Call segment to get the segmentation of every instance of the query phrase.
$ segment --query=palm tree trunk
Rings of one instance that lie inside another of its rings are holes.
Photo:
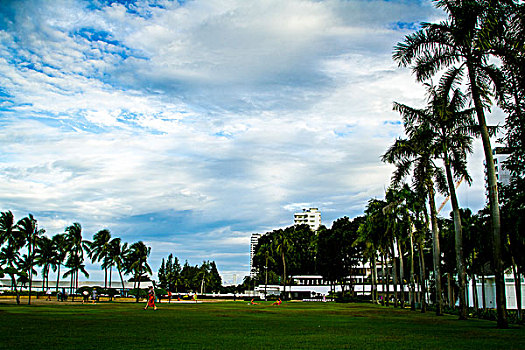
[[[475,273],[473,272],[471,276],[472,276],[473,293],[474,307],[476,311],[479,309],[479,304],[477,286],[477,282]]]
[[[454,308],[454,303],[455,299],[453,295],[452,282],[452,277],[450,273],[447,273],[447,279],[448,303],[447,302],[449,308]]]
[[[400,304],[401,308],[404,308],[405,304],[404,282],[404,263],[403,252],[401,244],[400,239],[397,239],[397,246],[399,258],[399,275],[400,293],[401,291],[400,298]]]
[[[139,272],[138,275],[138,283],[137,288],[136,303],[140,302],[139,301],[140,293],[140,286],[141,276],[141,272]]]
[[[425,274],[426,269],[425,265],[424,254],[423,241],[421,237],[418,240],[419,253],[420,257],[420,274],[421,304],[421,312],[424,313],[426,312],[426,272]]]
[[[61,265],[59,262],[58,267],[57,277],[56,288],[56,292],[58,293],[59,284],[60,276],[60,269]]]
[[[385,261],[384,254],[381,253],[383,252],[380,252],[381,256],[381,261],[382,283],[382,295],[381,302],[382,306],[385,306],[386,298],[386,292],[387,294],[386,288],[386,284],[387,282],[385,272]]]
[[[431,220],[433,243],[433,251],[434,273],[435,280],[436,298],[436,315],[440,316],[443,315],[443,301],[442,297],[441,274],[440,264],[441,256],[439,240],[439,233],[437,223],[437,216],[435,204],[434,191],[433,184],[429,182],[428,187],[428,191],[429,203],[431,214]]]
[[[384,290],[384,293],[386,293],[386,298],[385,302],[387,307],[389,304],[390,295],[389,286],[390,278],[389,280],[390,275],[389,272],[388,267],[386,267],[386,271],[387,275],[385,275],[385,263],[387,262],[387,258],[386,257],[384,252],[382,256],[383,262],[383,277],[386,290]]]
[[[395,256],[395,249],[393,240],[392,239],[391,246],[391,255],[393,263],[393,275],[394,295],[394,307],[397,308],[398,304],[398,293],[397,289],[398,285],[397,274],[397,262]]]
[[[501,228],[497,181],[491,145],[482,102],[473,65],[468,63],[468,71],[471,89],[472,97],[473,98],[479,125],[481,130],[481,135],[485,157],[487,174],[489,198],[489,203],[491,215],[493,236],[493,254],[495,275],[496,293],[497,323],[499,328],[508,328],[508,322],[506,312],[506,304],[504,274],[504,266],[501,247]]]
[[[122,285],[122,287],[123,293],[125,288],[123,277],[120,269],[117,265],[117,267],[121,281]]]
[[[374,251],[374,253],[372,257],[372,291],[371,289],[372,299],[374,304],[377,304],[377,272],[376,255],[376,251]]]
[[[453,209],[455,240],[456,265],[458,273],[459,295],[459,319],[463,320],[467,319],[467,309],[465,297],[466,293],[465,289],[466,281],[466,271],[463,256],[462,224],[461,219],[454,181],[452,175],[448,153],[445,151],[444,156],[446,175],[449,189],[451,204]]]
[[[521,287],[521,275],[519,269],[516,268],[516,263],[515,265],[514,257],[512,257],[512,269],[514,277],[515,287],[516,298],[517,308],[517,319],[521,321],[521,306],[522,302]]]
[[[16,297],[17,306],[18,305],[20,305],[20,295],[19,291],[17,287],[17,282],[14,274],[10,274],[12,282],[12,286],[13,286]]]
[[[481,269],[482,287],[482,302],[483,310],[486,311],[486,303],[485,286],[485,278],[484,269],[482,265]]]
[[[32,277],[33,273],[32,272],[33,268],[32,259],[32,246],[31,237],[29,237],[28,248],[28,259],[29,269],[28,273],[29,277],[29,290],[28,305],[32,304],[31,303],[32,282]]]
[[[413,228],[411,224],[410,227],[410,294],[410,298],[411,310],[415,310],[416,309],[415,304],[415,276],[414,255],[414,249],[413,232]]]
[[[284,252],[283,250],[281,256],[282,257],[283,267],[283,287],[284,285],[283,291],[283,295],[286,295],[286,264]]]

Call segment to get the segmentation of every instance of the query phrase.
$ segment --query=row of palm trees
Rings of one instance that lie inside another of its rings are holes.
[[[486,165],[492,233],[493,263],[496,280],[496,295],[498,327],[507,327],[505,307],[504,272],[498,187],[490,138],[494,133],[487,124],[485,114],[494,99],[504,107],[515,108],[508,113],[518,118],[523,118],[519,103],[511,103],[519,96],[523,96],[523,69],[525,46],[525,6],[522,2],[511,0],[435,0],[435,6],[445,11],[447,19],[439,23],[423,23],[421,29],[408,36],[395,47],[393,57],[400,65],[411,68],[417,80],[427,86],[428,104],[423,108],[414,108],[398,103],[393,108],[403,116],[406,138],[397,139],[383,156],[383,161],[397,165],[392,180],[393,187],[398,187],[406,177],[411,176],[414,188],[420,197],[428,200],[433,239],[434,273],[436,277],[437,313],[442,313],[439,235],[435,202],[436,191],[449,195],[454,215],[456,265],[460,292],[460,319],[467,318],[465,294],[465,272],[461,218],[458,200],[455,190],[455,181],[462,179],[470,182],[466,164],[466,155],[472,151],[473,137],[478,136],[482,139]],[[440,76],[439,83],[434,85],[431,78]],[[468,86],[466,93],[461,90],[464,85]]]
[[[19,283],[28,283],[29,289],[29,295],[28,304],[31,304],[31,293],[33,281],[33,277],[37,272],[35,267],[42,266],[42,289],[49,289],[49,275],[51,270],[57,273],[56,287],[57,293],[61,275],[64,279],[70,277],[70,285],[71,291],[78,288],[79,274],[90,277],[85,267],[86,255],[93,263],[100,262],[105,272],[104,287],[108,288],[108,278],[111,287],[112,269],[117,269],[123,288],[124,284],[123,275],[131,274],[139,289],[141,279],[152,272],[147,260],[152,250],[141,241],[129,245],[117,237],[113,238],[109,230],[104,229],[94,234],[92,242],[83,238],[82,227],[78,222],[67,227],[64,232],[50,237],[44,235],[45,230],[38,227],[37,220],[30,214],[26,217],[16,222],[11,211],[0,213],[0,276],[8,275],[11,279],[17,302],[20,303]],[[61,271],[62,266],[67,269],[62,276]]]

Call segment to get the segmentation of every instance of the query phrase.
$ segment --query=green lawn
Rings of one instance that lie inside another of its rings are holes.
[[[477,320],[461,321],[452,316],[435,317],[431,312],[426,314],[365,304],[308,303],[292,302],[276,307],[269,304],[251,305],[245,302],[221,302],[217,303],[182,304],[160,304],[157,311],[141,309],[145,304],[126,303],[74,304],[26,305],[0,304],[0,349],[154,349],[255,349],[295,348],[340,349],[344,348],[405,349],[525,349],[525,328],[516,326],[505,330],[496,329],[494,322]]]

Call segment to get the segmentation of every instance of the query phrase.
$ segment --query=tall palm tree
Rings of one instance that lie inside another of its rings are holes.
[[[0,246],[1,246],[11,238],[14,230],[17,228],[15,223],[14,222],[14,216],[11,211],[5,211],[7,212],[2,212],[0,215]]]
[[[383,206],[378,209],[379,200],[374,199],[370,199],[365,210],[365,222],[361,224],[358,230],[358,239],[355,241],[362,243],[365,247],[363,256],[371,262],[372,270],[372,291],[371,291],[373,303],[377,303],[378,298],[377,277],[377,258],[381,243],[380,236],[385,230],[377,225],[378,221],[378,215],[381,219]],[[383,296],[385,291],[383,288]],[[382,298],[383,302],[384,304],[384,298]]]
[[[387,151],[382,157],[382,161],[397,165],[392,180],[393,185],[398,184],[413,170],[412,179],[416,191],[421,192],[425,192],[429,202],[431,220],[433,243],[433,253],[434,273],[436,292],[436,315],[442,315],[443,307],[441,280],[441,271],[440,264],[441,254],[439,240],[439,232],[437,222],[437,212],[435,202],[435,190],[434,186],[437,185],[439,191],[445,193],[447,189],[446,181],[442,169],[435,164],[433,160],[435,152],[432,144],[427,142],[432,133],[428,128],[414,128],[405,122],[405,129],[408,139],[398,139]]]
[[[286,294],[287,271],[286,260],[286,254],[291,250],[292,242],[288,230],[279,229],[276,233],[274,244],[275,250],[281,257],[283,266],[283,280],[282,280],[284,288],[283,289],[283,294]]]
[[[65,234],[57,234],[52,237],[53,251],[53,257],[51,265],[53,271],[57,271],[56,290],[57,293],[58,291],[61,273],[60,272],[62,263],[63,264],[68,252],[67,248],[68,244]]]
[[[122,272],[125,271],[125,259],[129,251],[127,243],[122,244],[121,239],[119,238],[115,238],[110,241],[109,256],[109,261],[111,262],[112,266],[116,266],[121,280],[123,291],[125,288],[124,282]]]
[[[78,275],[81,271],[85,277],[89,277],[89,274],[85,268],[85,266],[83,263],[84,259],[80,255],[74,254],[69,255],[69,256],[65,266],[70,269],[64,273],[64,278],[69,276],[71,277],[72,285],[76,282],[75,289],[78,289]]]
[[[71,276],[71,292],[73,292],[73,288],[78,289],[79,271],[83,265],[84,257],[84,251],[90,253],[90,242],[82,239],[82,228],[79,223],[75,223],[72,225],[67,227],[65,231],[66,248],[68,252],[68,259],[66,265],[71,269],[68,274],[68,276]]]
[[[411,66],[418,81],[424,81],[438,73],[444,68],[450,67],[456,64],[467,72],[470,93],[475,108],[485,155],[492,225],[493,239],[494,266],[496,278],[496,291],[498,322],[498,326],[505,329],[508,325],[505,308],[506,306],[503,264],[501,245],[501,226],[497,182],[490,138],[485,116],[485,110],[490,104],[489,94],[490,84],[495,78],[500,76],[494,66],[489,63],[490,51],[486,44],[490,39],[483,30],[484,20],[493,17],[487,16],[493,6],[491,0],[482,1],[472,0],[434,0],[436,6],[444,10],[448,14],[448,19],[437,24],[424,23],[419,31],[411,35],[406,36],[404,42],[397,44],[394,50],[393,58],[402,66]]]
[[[19,231],[17,226],[14,222],[14,217],[11,211],[10,211],[0,213],[0,245],[6,243],[0,251],[0,266],[2,266],[4,272],[10,276],[15,293],[17,304],[20,304],[20,294],[17,285],[17,276],[22,276],[26,274],[21,268],[22,260],[19,252],[26,244],[25,239],[26,237]]]
[[[257,255],[262,254],[265,262],[264,269],[265,267],[265,300],[266,298],[267,293],[268,275],[268,266],[269,262],[274,263],[274,260],[272,256],[273,254],[273,247],[271,243],[269,242],[265,242],[264,244],[258,245],[256,249],[256,253]]]
[[[435,157],[443,160],[454,217],[456,264],[459,280],[460,319],[467,319],[467,309],[465,297],[466,273],[463,254],[462,226],[459,206],[455,188],[455,178],[465,178],[470,184],[470,177],[467,172],[466,159],[466,154],[472,152],[472,143],[473,139],[471,135],[475,133],[474,109],[463,109],[466,103],[466,98],[456,86],[461,78],[461,69],[453,68],[443,75],[438,86],[428,85],[429,103],[425,109],[417,109],[404,105],[396,103],[395,107],[402,115],[406,125],[413,129],[424,128],[429,131],[427,142],[434,143]]]
[[[134,277],[135,281],[138,281],[137,289],[140,290],[140,286],[141,278],[144,273],[150,274],[152,273],[151,268],[147,262],[149,256],[151,251],[151,247],[147,247],[141,240],[131,245],[126,259],[127,261],[127,272],[132,273]],[[140,296],[138,291],[136,294],[136,302],[138,302]]]
[[[30,213],[29,216],[22,219],[17,223],[18,230],[25,236],[27,244],[27,258],[26,263],[28,275],[29,285],[29,293],[28,304],[31,304],[31,295],[32,283],[35,260],[35,252],[34,252],[36,243],[39,238],[45,231],[44,229],[39,229],[38,226],[37,221]]]
[[[108,272],[109,262],[108,260],[110,252],[110,248],[111,234],[109,230],[105,229],[99,231],[93,236],[93,240],[90,244],[90,249],[89,256],[93,262],[103,261],[102,265],[102,269],[104,269],[105,275],[105,281],[104,288],[107,288]]]
[[[42,236],[37,242],[35,250],[35,261],[37,265],[42,266],[42,288],[43,292],[46,288],[49,288],[49,272],[54,260],[55,253],[52,239],[46,236]]]

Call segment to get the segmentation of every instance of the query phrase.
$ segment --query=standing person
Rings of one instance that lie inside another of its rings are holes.
[[[95,288],[93,288],[92,293],[92,303],[95,304],[97,299],[97,292]]]
[[[169,289],[168,294],[168,302],[171,303],[172,293]]]
[[[51,301],[51,295],[52,293],[50,289],[49,288],[46,290],[47,300],[47,301]]]
[[[193,299],[197,304],[197,293],[194,293],[193,298]]]
[[[155,311],[157,308],[155,304],[155,292],[153,286],[150,286],[148,292],[148,300],[146,305],[144,308],[145,311],[148,307],[153,307]]]
[[[87,302],[88,300],[89,292],[86,290],[85,290],[82,292],[83,296],[83,300],[82,302],[83,304]]]

